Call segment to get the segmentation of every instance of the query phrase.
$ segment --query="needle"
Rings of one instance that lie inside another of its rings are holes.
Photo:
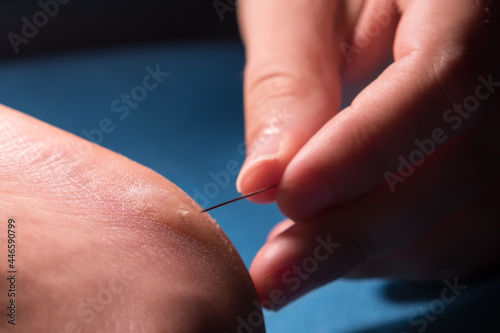
[[[233,199],[214,206],[208,208],[201,211],[201,213],[203,213],[222,206],[241,200],[246,198],[269,190],[273,188],[277,187],[277,185],[274,185],[269,187],[252,193]]]

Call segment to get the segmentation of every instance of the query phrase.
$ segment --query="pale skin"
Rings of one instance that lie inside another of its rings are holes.
[[[255,332],[264,332],[264,325],[255,325],[260,314],[257,295],[247,270],[231,242],[213,219],[207,213],[201,214],[201,207],[176,186],[155,172],[122,156],[7,107],[0,105],[0,222],[3,232],[0,242],[4,255],[0,265],[2,271],[0,307],[2,311],[1,332],[49,332],[54,333],[99,332],[237,332],[239,316],[246,322],[250,314]],[[7,270],[7,224],[9,219],[16,222],[16,327],[7,323],[6,313],[9,300],[6,295],[11,283],[4,277]]]
[[[285,293],[275,308],[285,305],[309,291],[343,276],[358,277],[384,276],[402,278],[429,279],[471,275],[497,266],[500,260],[499,211],[497,200],[500,193],[499,111],[500,69],[498,2],[463,0],[412,0],[400,1],[378,0],[334,1],[244,0],[239,2],[238,12],[247,58],[245,74],[245,117],[246,139],[249,153],[238,180],[238,187],[243,194],[278,183],[278,188],[255,198],[256,203],[276,201],[288,219],[275,227],[252,263],[251,274],[261,299],[267,300],[274,289]],[[307,267],[312,272],[295,271],[300,283],[289,283],[283,274],[313,255],[318,236],[328,236],[341,245],[328,259]],[[432,139],[434,147],[428,150],[427,157],[391,184],[385,174],[397,175],[402,158],[407,160],[421,148],[414,141]],[[357,82],[364,87],[350,105],[339,114],[342,96],[341,85],[347,82]],[[392,55],[394,61],[375,78],[374,73],[386,64]]]

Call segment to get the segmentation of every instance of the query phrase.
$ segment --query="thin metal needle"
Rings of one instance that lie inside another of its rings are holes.
[[[277,187],[277,185],[274,185],[269,187],[252,193],[233,199],[214,206],[208,208],[201,211],[201,213],[203,213],[214,209],[231,203],[241,200],[246,198],[269,190],[273,188]]]

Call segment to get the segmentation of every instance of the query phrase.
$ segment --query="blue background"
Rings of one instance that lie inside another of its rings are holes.
[[[197,190],[206,196],[197,200],[206,207],[238,196],[234,184],[237,176],[232,175],[228,184],[217,185],[216,192],[207,192],[206,185],[214,181],[210,175],[226,169],[228,163],[240,165],[244,159],[240,146],[244,139],[242,109],[242,86],[244,55],[240,43],[219,42],[214,43],[202,42],[136,46],[33,57],[13,58],[0,63],[0,102],[27,113],[70,132],[83,136],[82,131],[97,128],[102,118],[109,118],[113,123],[113,133],[104,134],[101,144],[157,171],[175,183],[193,197]],[[277,313],[265,312],[268,332],[343,332],[347,333],[416,332],[423,328],[423,324],[411,324],[408,318],[416,313],[424,313],[441,294],[444,284],[419,284],[372,279],[351,281],[340,280],[308,295]],[[495,317],[498,312],[499,279],[493,277],[466,282],[469,288],[440,314],[427,322],[426,332],[500,332],[500,325]],[[248,266],[274,224],[283,218],[275,205],[255,205],[245,200],[211,212],[230,237]],[[142,84],[146,66],[155,67],[171,74],[122,120],[111,109],[111,103],[123,93],[130,93],[132,88]]]

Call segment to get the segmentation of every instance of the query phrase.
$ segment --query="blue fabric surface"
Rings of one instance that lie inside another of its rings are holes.
[[[97,130],[103,118],[109,119],[112,132],[102,134],[101,144],[155,170],[171,180],[206,207],[238,196],[235,187],[236,173],[244,159],[243,149],[242,84],[244,57],[241,45],[226,43],[209,44],[188,43],[171,45],[155,45],[54,55],[35,58],[19,58],[0,63],[0,102],[85,138],[84,131]],[[308,295],[277,313],[266,312],[266,324],[269,332],[319,332],[368,333],[393,332],[500,332],[500,325],[495,318],[500,294],[499,279],[468,281],[468,288],[453,302],[440,309],[441,291],[447,286],[443,283],[428,285],[392,282],[380,279],[351,281],[340,280]],[[230,237],[248,266],[274,224],[283,218],[275,205],[255,205],[245,200],[216,210],[211,213]],[[140,93],[144,76],[157,68],[170,74],[152,90],[125,115],[125,111],[113,112],[127,104],[119,101],[122,94]]]

